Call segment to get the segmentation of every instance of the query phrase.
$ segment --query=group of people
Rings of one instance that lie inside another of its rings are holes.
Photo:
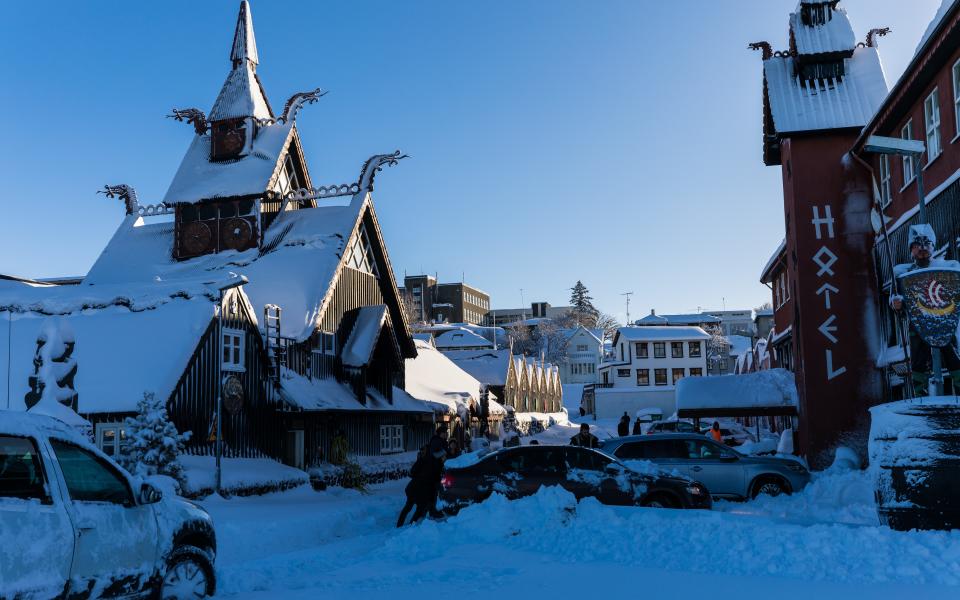
[[[638,435],[642,434],[642,422],[639,415],[638,415],[633,423],[631,432],[630,416],[625,411],[618,424],[618,436],[623,437],[631,434]]]

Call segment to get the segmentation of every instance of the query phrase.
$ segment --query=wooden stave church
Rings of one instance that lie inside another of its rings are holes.
[[[313,188],[295,122],[298,109],[320,97],[319,91],[292,96],[280,117],[273,113],[257,73],[258,57],[249,3],[242,1],[231,49],[231,70],[208,118],[198,111],[175,111],[174,116],[193,123],[196,135],[161,205],[140,206],[131,188],[110,188],[125,200],[127,216],[87,276],[77,286],[0,287],[0,317],[5,311],[11,321],[25,316],[81,322],[93,310],[129,309],[131,316],[186,302],[201,303],[200,315],[210,313],[207,323],[195,335],[183,337],[193,350],[181,369],[179,362],[141,377],[144,389],[167,395],[169,414],[179,430],[192,432],[188,453],[212,454],[216,432],[222,433],[227,456],[268,456],[305,469],[329,458],[333,437],[340,431],[358,456],[418,450],[433,432],[434,415],[446,409],[411,397],[404,390],[404,359],[417,356],[372,201],[374,177],[381,168],[402,158],[398,153],[375,156],[366,162],[356,183]],[[137,397],[104,405],[95,398],[86,403],[83,372],[89,372],[88,383],[109,377],[109,356],[80,361],[77,409],[97,430],[122,429],[122,419],[134,413]],[[283,252],[314,252],[322,266],[309,282],[287,272],[277,276],[266,267],[290,262]],[[227,375],[239,380],[242,399],[223,411],[220,424],[215,422],[216,399]],[[223,335],[241,331],[240,361],[227,373],[221,359]],[[135,325],[111,332],[118,352],[151,332]],[[146,223],[157,215],[173,216],[172,223]],[[282,298],[292,287],[300,293],[289,304]],[[355,340],[362,319],[366,339]],[[159,294],[164,304],[144,308]],[[394,438],[384,445],[384,426]],[[350,199],[347,205],[331,205],[338,198]],[[78,335],[77,348],[82,354],[84,338]],[[54,306],[73,305],[73,310],[50,309]],[[342,358],[349,350],[352,360],[347,365]],[[318,222],[324,235],[313,234]],[[366,350],[366,361],[355,359]]]

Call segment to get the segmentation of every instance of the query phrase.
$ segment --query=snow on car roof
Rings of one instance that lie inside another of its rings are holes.
[[[77,430],[50,416],[13,410],[0,410],[0,435],[8,435],[38,437],[44,437],[55,436],[88,448],[93,446]]]

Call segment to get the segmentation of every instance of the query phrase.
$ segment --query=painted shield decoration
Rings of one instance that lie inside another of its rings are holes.
[[[222,388],[223,402],[224,407],[232,416],[240,411],[243,405],[244,393],[242,382],[236,375],[228,375],[224,380]]]
[[[911,324],[927,344],[934,347],[943,347],[952,343],[953,337],[956,333],[960,315],[957,304],[960,299],[960,270],[932,268],[910,271],[899,277],[904,295],[904,301]]]

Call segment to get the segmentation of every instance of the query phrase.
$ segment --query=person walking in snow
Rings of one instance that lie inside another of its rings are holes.
[[[582,422],[579,433],[575,435],[571,438],[570,445],[588,448],[599,448],[599,441],[597,437],[590,433],[588,424]]]
[[[618,436],[623,437],[629,435],[630,429],[630,420],[627,412],[625,411],[620,420],[618,424]]]
[[[714,422],[709,432],[711,438],[715,441],[719,443],[723,443],[723,438],[722,433],[720,429],[720,425],[718,421],[714,421]]]
[[[410,471],[410,481],[405,488],[406,502],[398,518],[397,527],[402,527],[410,510],[417,506],[410,523],[416,523],[429,513],[437,517],[436,503],[441,476],[443,469],[443,460],[446,452],[440,440],[435,437],[420,453]]]
[[[642,424],[639,413],[633,423],[632,434],[635,435],[642,435]]]
[[[930,224],[911,225],[909,232],[909,246],[912,263],[899,264],[894,267],[894,276],[898,277],[915,270],[929,268],[960,269],[960,262],[953,260],[933,259],[932,254],[936,244],[936,237]],[[917,330],[917,325],[910,319],[909,334],[909,341],[913,386],[917,395],[922,396],[927,394],[928,378],[932,369],[932,350]],[[960,358],[957,351],[957,340],[956,335],[946,346],[939,347],[943,368],[949,371],[954,390],[960,389]],[[903,310],[904,299],[900,294],[890,296],[890,306],[898,312]]]

